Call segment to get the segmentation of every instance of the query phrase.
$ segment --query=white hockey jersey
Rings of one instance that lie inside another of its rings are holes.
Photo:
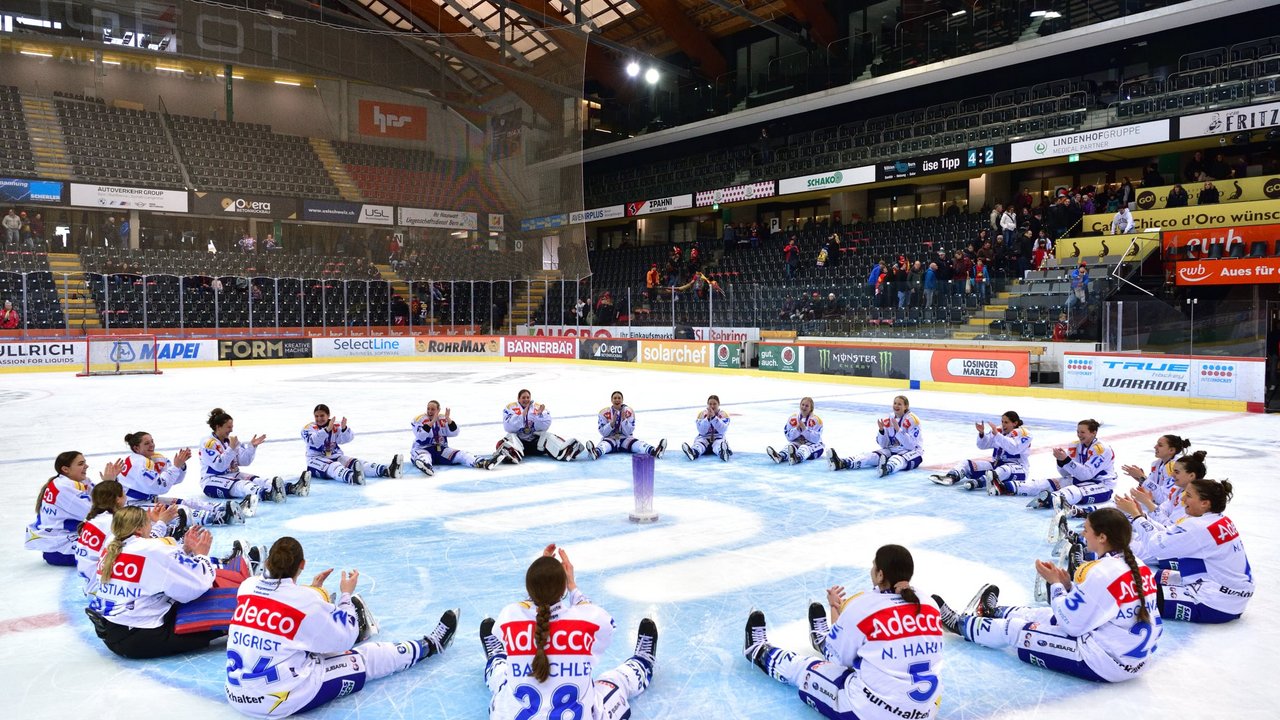
[[[876,438],[877,443],[881,448],[896,452],[903,452],[913,450],[922,450],[922,432],[920,419],[912,413],[907,412],[900,418],[893,416],[889,418],[889,426],[880,428]]]
[[[155,497],[167,494],[175,486],[181,483],[185,478],[185,469],[172,464],[163,454],[155,453],[149,458],[137,453],[131,453],[125,460],[124,468],[117,479],[125,490],[126,500],[129,505],[150,505]]]
[[[523,441],[530,442],[536,438],[536,433],[548,431],[552,421],[551,413],[542,405],[533,402],[527,409],[522,407],[519,403],[511,403],[504,408],[503,421],[504,430],[509,433],[513,433]]]
[[[702,409],[696,419],[696,426],[699,436],[709,439],[722,438],[727,434],[730,419],[722,410],[713,416],[708,416],[707,409]]]
[[[200,454],[201,462],[203,469],[203,477],[222,476],[239,472],[241,467],[250,465],[254,460],[256,453],[256,448],[249,442],[239,443],[236,448],[232,448],[229,443],[219,440],[216,435],[212,435],[204,441]]]
[[[1111,487],[1115,485],[1117,475],[1114,468],[1114,453],[1111,448],[1096,440],[1089,444],[1077,443],[1067,448],[1068,459],[1066,463],[1058,465],[1058,472],[1061,477],[1071,480],[1072,484],[1101,483]]]
[[[1067,634],[1080,639],[1080,654],[1090,668],[1105,680],[1115,682],[1127,680],[1148,667],[1150,655],[1155,651],[1162,632],[1157,600],[1157,587],[1154,576],[1148,567],[1139,564],[1146,607],[1152,619],[1150,624],[1139,623],[1136,618],[1139,601],[1131,570],[1119,554],[1107,554],[1097,560],[1085,563],[1078,568],[1070,592],[1058,583],[1050,587],[1050,605],[1053,613],[1052,624],[1061,627]]]
[[[580,592],[575,591],[551,607],[550,631],[546,651],[552,672],[546,681],[539,683],[532,675],[531,665],[535,655],[536,607],[530,601],[509,604],[498,614],[494,631],[501,639],[508,655],[512,678],[494,698],[492,720],[549,720],[568,716],[573,708],[578,708],[574,717],[590,719],[597,701],[593,672],[598,659],[610,645],[615,626],[609,613],[588,601]],[[543,700],[536,709],[529,706],[528,698],[537,696]]]
[[[1134,520],[1134,536],[1131,546],[1136,556],[1148,563],[1166,563],[1181,574],[1181,585],[1198,585],[1196,596],[1205,605],[1225,613],[1238,614],[1243,612],[1255,590],[1251,567],[1242,540],[1234,523],[1226,516],[1214,512],[1197,517],[1186,516],[1168,527],[1160,526],[1147,517]]]
[[[919,607],[902,599],[897,593],[873,591],[854,595],[846,600],[836,621],[828,632],[824,649],[827,660],[856,670],[865,688],[857,693],[847,693],[858,717],[867,720],[898,720],[903,717],[926,719],[935,717],[940,701],[941,685],[939,674],[942,661],[943,630],[938,607],[927,597],[922,595]],[[886,708],[898,709],[896,714]]]
[[[306,445],[306,458],[320,457],[329,458],[341,458],[343,454],[339,444],[351,442],[354,436],[352,430],[348,427],[342,428],[336,432],[331,433],[326,426],[322,427],[310,422],[302,429],[301,436]]]
[[[41,501],[34,520],[26,529],[25,547],[31,551],[71,554],[79,523],[85,518],[92,506],[91,496],[92,486],[72,480],[65,476],[59,475],[45,483],[41,493]]]
[[[92,589],[90,607],[113,623],[134,628],[155,628],[163,624],[164,617],[174,603],[189,602],[199,597],[212,587],[216,577],[213,563],[208,556],[187,554],[172,538],[142,538],[134,536],[125,540],[123,549],[113,564],[108,582],[98,584]],[[102,564],[100,559],[98,573]]]
[[[427,414],[423,413],[417,416],[412,423],[415,438],[414,447],[422,449],[426,449],[430,447],[441,449],[448,447],[448,438],[456,436],[460,433],[457,424],[451,420],[447,424],[442,416],[438,416],[434,422],[429,422]]]
[[[358,636],[357,616],[349,594],[340,594],[335,605],[324,589],[297,585],[293,579],[273,579],[258,575],[245,580],[240,586],[228,636],[225,690],[229,700],[242,712],[258,716],[284,716],[298,710],[311,700],[314,692],[291,692],[321,684],[325,670],[324,657],[351,650]]]
[[[1157,459],[1152,463],[1151,470],[1140,484],[1142,488],[1146,489],[1158,502],[1168,495],[1169,491],[1175,487],[1175,483],[1172,473],[1175,460],[1164,462]]]
[[[820,444],[822,441],[823,423],[820,417],[812,414],[807,417],[802,417],[800,413],[794,413],[789,417],[784,426],[784,433],[789,443],[798,444]]]
[[[624,404],[618,411],[611,405],[606,407],[598,413],[598,429],[602,438],[625,438],[633,436],[636,421],[634,413],[630,407]]]
[[[86,519],[80,526],[71,554],[75,555],[77,572],[85,584],[85,591],[88,595],[99,579],[97,573],[99,560],[111,536],[111,524],[114,517],[111,513],[103,512],[90,519]],[[150,537],[161,538],[167,535],[168,527],[165,523],[157,521],[152,527]]]
[[[991,449],[993,453],[993,462],[998,465],[1003,464],[1020,464],[1026,466],[1030,456],[1032,439],[1025,427],[1018,427],[1006,434],[988,432],[977,438],[977,448],[982,449]]]

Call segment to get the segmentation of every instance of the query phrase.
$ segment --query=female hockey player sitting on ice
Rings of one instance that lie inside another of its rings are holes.
[[[656,625],[649,617],[640,620],[634,654],[621,665],[593,679],[593,671],[613,638],[614,622],[609,613],[589,601],[577,588],[573,567],[566,552],[560,548],[558,561],[555,544],[547,546],[526,572],[528,600],[507,605],[495,619],[483,618],[479,633],[486,657],[485,680],[492,695],[489,720],[621,719],[630,717],[630,701],[646,690],[653,676],[657,637]]]
[[[1053,453],[1058,465],[1059,478],[1033,480],[1001,479],[998,474],[991,479],[988,489],[990,495],[1020,495],[1037,497],[1029,506],[1043,508],[1074,508],[1078,506],[1088,506],[1084,514],[1111,499],[1116,480],[1113,450],[1096,439],[1100,425],[1096,420],[1087,419],[1079,422],[1076,430],[1078,443],[1066,448],[1054,448]]]
[[[1160,566],[1161,610],[1171,619],[1202,623],[1223,623],[1239,618],[1255,591],[1251,567],[1235,523],[1222,514],[1232,496],[1231,482],[1197,478],[1190,483],[1181,495],[1187,516],[1170,525],[1162,526],[1144,514],[1128,500],[1117,500],[1117,507],[1134,515],[1134,551],[1143,561]]]
[[[343,454],[340,444],[352,441],[354,435],[347,425],[346,417],[339,420],[331,416],[329,406],[319,403],[313,410],[314,422],[303,427],[302,437],[306,445],[307,467],[314,478],[337,480],[348,484],[365,485],[366,476],[397,478],[402,476],[401,455],[395,454],[388,465],[364,461]]]
[[[655,446],[633,437],[636,422],[634,410],[623,402],[623,394],[619,391],[614,391],[611,395],[610,405],[601,410],[598,415],[598,428],[602,438],[599,444],[587,443],[587,451],[594,459],[598,459],[603,455],[620,450],[634,454],[647,454],[660,458],[668,445],[664,438]]]
[[[935,594],[944,627],[968,641],[994,648],[1015,647],[1020,660],[1040,667],[1097,682],[1119,682],[1133,679],[1150,667],[1162,632],[1155,579],[1150,569],[1139,564],[1129,548],[1132,533],[1128,520],[1115,508],[1103,508],[1086,517],[1083,536],[1088,549],[1100,557],[1076,568],[1074,579],[1065,570],[1047,562],[1036,560],[1036,572],[1050,584],[1050,607],[996,607],[997,591],[989,586],[980,591],[981,599],[972,611],[958,614]]]
[[[234,500],[219,503],[170,497],[164,494],[185,479],[186,463],[191,457],[190,448],[183,448],[176,453],[172,462],[155,450],[156,443],[149,433],[140,431],[126,435],[124,439],[131,451],[118,478],[125,490],[128,505],[146,508],[156,504],[179,504],[179,516],[171,525],[170,534],[180,538],[186,528],[196,525],[206,526],[243,523],[245,518],[255,515],[258,499],[255,494],[238,501]]]
[[[203,472],[202,485],[205,495],[216,498],[244,498],[254,494],[261,499],[279,503],[285,501],[286,494],[304,496],[309,494],[310,471],[305,471],[297,481],[287,484],[279,475],[270,479],[243,472],[241,468],[252,463],[255,457],[257,447],[266,440],[266,435],[255,435],[248,443],[243,443],[231,434],[235,428],[233,418],[219,407],[210,412],[207,422],[213,434],[204,441],[201,453]]]
[[[1151,496],[1158,498],[1167,497],[1174,483],[1173,476],[1173,462],[1185,453],[1191,442],[1178,436],[1170,434],[1161,436],[1154,445],[1155,460],[1152,464],[1150,473],[1144,473],[1139,467],[1132,465],[1125,465],[1121,468],[1125,473],[1138,482],[1141,489]]]
[[[438,462],[473,467],[492,469],[496,464],[491,457],[478,458],[467,452],[449,447],[448,438],[457,436],[459,432],[458,425],[451,417],[451,410],[446,407],[442,416],[440,412],[440,405],[435,399],[428,402],[426,412],[417,416],[412,423],[415,438],[410,455],[412,464],[427,476],[434,475],[434,463]]]
[[[823,424],[821,418],[813,414],[814,406],[812,398],[806,396],[800,400],[798,412],[790,416],[784,426],[784,434],[788,442],[779,452],[771,446],[766,448],[766,453],[776,463],[788,462],[794,465],[810,459],[823,457],[825,450],[822,440]]]
[[[704,454],[710,453],[719,456],[722,461],[727,461],[732,454],[725,437],[730,421],[728,415],[720,409],[720,401],[717,395],[710,395],[707,400],[707,407],[698,414],[695,422],[698,436],[692,444],[686,442],[682,446],[682,450],[690,460],[694,460]]]
[[[876,439],[879,449],[860,456],[840,458],[834,447],[828,451],[828,462],[831,470],[857,469],[877,467],[881,477],[898,471],[916,469],[922,462],[922,432],[919,418],[910,412],[908,399],[901,395],[893,398],[893,416],[876,421],[878,432]]]
[[[546,455],[560,461],[572,461],[586,450],[586,446],[573,439],[564,439],[550,431],[552,417],[543,404],[532,403],[530,390],[522,389],[518,392],[517,401],[506,406],[503,415],[503,426],[507,434],[500,441],[492,457],[495,462],[509,461],[517,464],[527,455]]]
[[[250,578],[240,587],[227,646],[225,693],[229,703],[240,712],[257,717],[282,717],[304,712],[363,689],[367,681],[401,671],[444,651],[450,644],[457,625],[457,610],[446,610],[433,632],[420,639],[401,642],[361,642],[378,629],[365,606],[354,593],[359,577],[358,571],[342,572],[338,596],[332,599],[322,586],[332,569],[317,574],[309,586],[300,586],[297,581],[306,565],[302,547],[293,537],[282,537],[272,545],[265,564],[266,575]]]
[[[171,538],[151,538],[153,523],[144,510],[137,507],[121,507],[112,514],[110,541],[105,547],[97,569],[97,583],[91,590],[88,612],[98,636],[111,651],[124,657],[137,659],[169,656],[200,649],[226,634],[225,625],[200,617],[207,612],[216,615],[216,605],[229,603],[234,597],[234,590],[248,575],[250,568],[242,558],[231,558],[227,569],[221,569],[208,555],[212,540],[211,533],[198,526],[186,533],[180,546]],[[196,601],[201,612],[184,624],[179,614],[181,604]]]
[[[772,678],[799,688],[799,698],[828,718],[855,718],[861,720],[929,719],[937,714],[941,692],[939,673],[943,635],[939,611],[929,600],[920,598],[909,583],[915,567],[909,550],[896,544],[879,547],[870,570],[875,590],[845,598],[843,587],[835,586],[828,590],[831,618],[830,627],[819,603],[811,603],[809,613],[812,643],[824,658],[794,653],[769,645],[764,614],[758,610],[751,613],[745,629],[745,656]]]
[[[963,460],[944,474],[930,475],[932,482],[943,485],[952,485],[961,480],[964,488],[970,490],[985,487],[992,479],[1025,481],[1031,445],[1031,437],[1016,411],[1008,411],[1002,415],[1000,429],[988,421],[986,431],[981,421],[974,423],[978,433],[977,448],[993,450],[992,460]]]
[[[89,465],[81,452],[67,451],[59,454],[54,461],[56,475],[42,484],[35,506],[36,518],[26,529],[26,538],[24,545],[27,549],[41,552],[46,563],[57,566],[76,566],[76,560],[73,549],[79,525],[85,518],[91,507],[90,493],[93,486],[88,477]],[[100,476],[103,480],[114,480],[123,469],[123,461],[118,460],[106,465]]]

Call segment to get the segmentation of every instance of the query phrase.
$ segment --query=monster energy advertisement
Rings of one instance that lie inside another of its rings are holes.
[[[909,370],[909,350],[887,350],[868,347],[846,346],[804,346],[805,372],[822,374],[891,379],[907,379]]]

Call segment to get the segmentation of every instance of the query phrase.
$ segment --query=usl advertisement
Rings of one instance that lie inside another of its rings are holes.
[[[416,344],[414,339],[401,337],[339,337],[335,338],[312,338],[312,352],[314,357],[321,358],[366,357],[402,357],[411,356],[416,353]]]
[[[1205,228],[1280,223],[1280,204],[1273,201],[1254,201],[1168,209],[1157,209],[1133,213],[1135,225],[1138,229],[1160,228],[1166,230],[1184,230],[1194,228]],[[1084,232],[1108,232],[1115,213],[1100,213],[1083,216],[1082,228]]]
[[[293,198],[260,195],[195,192],[192,195],[192,213],[199,215],[256,217],[275,219],[298,219],[298,201]]]
[[[859,185],[875,182],[876,178],[876,170],[874,166],[863,166],[863,167],[843,169],[814,175],[809,175],[783,179],[778,182],[778,194],[781,195]]]
[[[757,348],[758,367],[762,370],[793,373],[800,372],[799,363],[800,353],[794,345],[778,345],[760,344]]]
[[[272,360],[285,359],[300,359],[312,357],[313,340],[304,338],[269,338],[261,339],[217,340],[218,361]]]
[[[359,119],[358,124],[358,134],[370,137],[421,140],[427,140],[427,108],[423,106],[401,104],[383,101],[367,100],[361,99],[358,104]]]
[[[1079,132],[1067,135],[1013,143],[1011,147],[1011,161],[1016,163],[1040,159],[1098,152],[1167,141],[1170,139],[1170,120],[1160,120],[1151,122]]]
[[[0,178],[0,202],[27,203],[61,203],[64,189],[64,183],[56,181],[35,180],[16,178]]]
[[[630,202],[625,207],[627,217],[636,216],[689,208],[693,207],[693,194]]]
[[[84,363],[85,342],[81,341],[58,341],[56,342],[0,342],[0,369],[59,366],[72,367],[82,367]]]
[[[1004,145],[973,148],[927,156],[882,163],[875,166],[876,179],[882,181],[909,178],[1005,164],[1009,163],[1009,147]]]
[[[911,351],[911,376],[912,380],[1015,387],[1030,387],[1029,352],[991,351],[976,348],[972,350],[927,350]]]
[[[1216,181],[1215,186],[1219,191],[1219,201],[1224,200],[1229,203],[1280,199],[1280,176],[1267,175],[1254,177]],[[1136,207],[1140,210],[1163,209],[1167,207],[1169,193],[1175,186],[1170,185],[1139,189],[1136,196]],[[1187,206],[1199,206],[1199,191],[1204,188],[1202,183],[1189,183],[1182,186],[1187,193]]]
[[[586,360],[599,360],[625,362],[635,362],[638,352],[638,342],[633,340],[610,338],[600,338],[596,339],[581,340],[578,345],[578,358]]]
[[[606,220],[616,219],[625,217],[625,207],[622,205],[615,205],[570,213],[569,218],[569,223],[573,225]]]
[[[700,367],[712,367],[713,344],[697,342],[652,340],[642,340],[640,344],[639,360],[643,364],[658,364]]]
[[[1063,353],[1064,388],[1126,394],[1262,402],[1264,394],[1265,360],[1260,358]]]
[[[303,199],[302,204],[302,221],[321,221],[354,224],[367,224],[390,225],[394,224],[394,207],[389,205],[380,205],[321,200]]]
[[[827,346],[804,345],[803,349],[804,357],[804,372],[809,373],[890,379],[907,379],[910,368],[910,352],[906,350],[841,345]]]
[[[448,210],[399,207],[398,212],[398,224],[407,227],[429,227],[462,230],[478,230],[478,213]]]
[[[486,337],[478,336],[463,338],[444,336],[446,337],[417,337],[415,343],[415,351],[421,355],[462,356],[492,356],[496,357],[501,355],[501,337]]]
[[[1280,258],[1268,257],[1266,258],[1251,258],[1189,261],[1176,263],[1175,279],[1176,285],[1240,285],[1280,283]]]
[[[538,325],[528,326],[522,325],[517,328],[520,333],[541,336],[587,337],[618,337],[664,339],[675,339],[675,330],[669,326],[580,326]],[[693,327],[694,339],[702,341],[729,342],[754,342],[760,339],[760,328],[734,327]]]
[[[1280,126],[1280,102],[1268,103],[1216,111],[1187,116],[1178,119],[1179,137],[1183,139],[1211,135],[1245,132],[1261,129]]]
[[[695,206],[702,207],[717,204],[771,197],[776,194],[776,183],[771,180],[714,190],[700,191],[695,195]]]
[[[577,348],[577,340],[566,338],[539,338],[503,337],[503,356],[510,357],[558,358],[574,358],[578,357]]]
[[[189,209],[189,197],[186,191],[134,188],[90,184],[70,183],[70,204],[74,206],[100,208],[113,208],[186,213]]]

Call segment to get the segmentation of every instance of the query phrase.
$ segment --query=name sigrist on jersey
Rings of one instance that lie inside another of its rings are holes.
[[[303,612],[293,607],[269,598],[246,595],[239,598],[237,606],[232,618],[232,623],[286,638],[290,640],[294,639],[305,616]]]
[[[884,608],[868,616],[858,623],[858,627],[869,641],[888,641],[923,635],[942,635],[939,610],[925,605],[920,606],[918,615],[914,604],[904,605]]]
[[[600,629],[597,624],[581,620],[565,619],[550,622],[549,638],[545,648],[547,654],[591,656],[596,634]],[[502,626],[501,635],[508,654],[514,656],[535,655],[538,649],[535,642],[536,632],[536,622],[532,620],[510,622]]]

